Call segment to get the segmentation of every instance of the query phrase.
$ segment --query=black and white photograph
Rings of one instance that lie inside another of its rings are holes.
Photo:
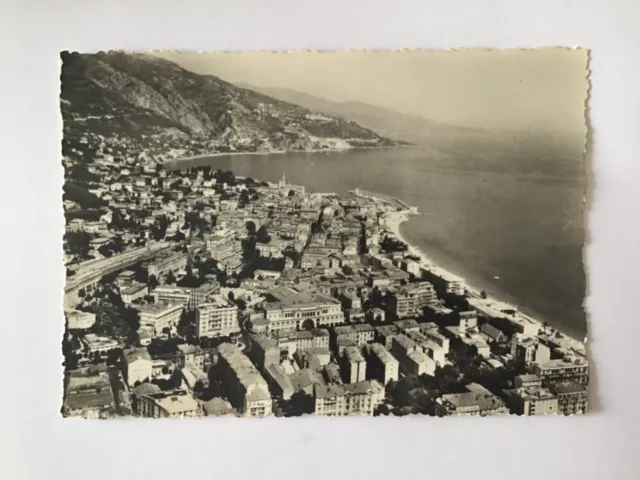
[[[62,140],[65,285],[61,415],[88,419],[217,417],[380,416],[580,415],[589,412],[585,261],[587,176],[585,107],[588,91],[588,51],[577,48],[546,47],[537,49],[247,52],[134,51],[62,52],[60,56],[60,107],[63,124]]]

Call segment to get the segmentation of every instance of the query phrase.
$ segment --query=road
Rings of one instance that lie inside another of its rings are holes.
[[[148,246],[125,252],[100,260],[92,260],[79,264],[75,269],[75,274],[69,278],[65,287],[65,292],[68,293],[80,288],[84,285],[113,272],[131,265],[139,261],[145,257],[150,256],[164,249],[169,248],[172,244],[168,242],[157,242]]]

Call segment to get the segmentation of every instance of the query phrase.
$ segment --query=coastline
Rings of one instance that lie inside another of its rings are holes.
[[[480,287],[468,284],[465,279],[443,268],[429,258],[427,254],[419,248],[409,242],[401,233],[401,225],[420,213],[415,213],[410,210],[402,210],[387,213],[383,216],[385,228],[395,236],[399,240],[406,244],[410,254],[420,259],[419,265],[424,268],[428,268],[433,271],[449,277],[460,278],[465,281],[467,290],[475,297],[480,298],[482,290]],[[587,339],[581,340],[570,335],[564,332],[552,325],[547,325],[546,329],[550,337],[554,336],[556,332],[562,333],[562,338],[555,340],[564,347],[585,354]],[[519,315],[527,321],[537,326],[539,330],[544,330],[544,322],[530,315],[523,313],[519,307],[511,302],[504,301],[497,297],[491,297],[495,302],[513,309],[519,312]]]
[[[468,291],[476,299],[481,299],[481,292],[485,289],[478,282],[474,285],[468,283],[465,275],[454,274],[431,259],[428,254],[410,242],[402,235],[401,226],[415,215],[419,214],[416,209],[398,198],[373,192],[361,191],[364,193],[376,198],[384,203],[390,202],[383,197],[388,197],[403,205],[402,209],[385,214],[384,221],[386,228],[401,241],[408,246],[408,251],[414,256],[420,259],[419,263],[421,267],[426,267],[436,273],[441,272],[443,276],[458,278],[464,282]],[[276,150],[256,152],[216,152],[188,157],[178,157],[164,162],[172,164],[172,168],[180,168],[180,162],[196,161],[200,159],[244,155],[304,154],[337,153],[361,150],[383,150],[401,148],[420,148],[414,145],[397,145],[393,146],[334,148],[304,150]],[[498,294],[490,296],[490,303],[495,307],[499,306],[503,309],[509,308],[518,312],[518,316],[526,322],[535,325],[538,330],[545,329],[544,322],[535,311],[526,312],[527,306],[518,306],[518,301],[513,299],[507,300],[508,296],[502,292],[495,292]],[[546,327],[546,333],[562,346],[584,354],[587,340],[580,335],[573,332],[567,332],[549,322]],[[556,332],[562,333],[562,338],[555,338]]]
[[[162,164],[173,163],[177,166],[177,164],[190,161],[194,161],[202,159],[227,156],[252,155],[260,156],[263,155],[282,155],[292,153],[304,154],[307,153],[334,153],[347,152],[361,150],[379,150],[405,148],[420,148],[419,146],[411,145],[396,145],[392,146],[386,146],[364,147],[363,146],[343,148],[328,148],[304,150],[282,149],[265,151],[245,152],[213,152],[205,154],[183,157],[178,157],[170,159],[165,159],[161,161]]]

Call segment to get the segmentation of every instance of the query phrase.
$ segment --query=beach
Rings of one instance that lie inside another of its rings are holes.
[[[411,255],[420,259],[419,262],[420,267],[429,269],[437,275],[449,278],[460,278],[460,277],[435,264],[424,252],[406,240],[402,234],[401,229],[402,224],[408,221],[414,216],[421,215],[413,210],[401,210],[387,213],[383,216],[385,228],[399,240],[406,244]],[[491,301],[494,305],[499,306],[499,310],[511,309],[519,312],[520,317],[526,321],[535,325],[540,330],[545,330],[548,337],[552,337],[554,342],[558,343],[562,347],[576,352],[581,355],[586,355],[586,338],[583,340],[573,338],[564,333],[560,332],[561,337],[554,336],[559,330],[549,325],[545,326],[544,322],[529,315],[523,314],[520,310],[518,306],[494,298],[487,300],[487,304],[491,307]],[[465,284],[470,296],[478,299],[482,298],[482,288],[468,284],[464,278]]]
[[[520,306],[520,311],[542,321],[547,321],[563,333],[582,340],[587,332],[583,305],[585,278],[582,263],[583,219],[579,201],[582,190],[555,183],[528,182],[525,173],[496,172],[487,170],[471,171],[452,160],[441,164],[419,149],[399,148],[393,150],[353,149],[348,151],[319,153],[293,152],[278,155],[262,154],[222,154],[176,165],[170,168],[210,165],[215,170],[229,170],[241,176],[277,182],[285,171],[287,180],[298,185],[304,185],[309,193],[332,192],[341,196],[358,189],[362,193],[369,192],[382,200],[381,195],[400,198],[405,205],[396,205],[402,210],[415,206],[421,215],[399,227],[404,238],[434,263],[464,279],[479,290],[484,290],[491,296]],[[531,213],[526,217],[520,213],[525,210]]]

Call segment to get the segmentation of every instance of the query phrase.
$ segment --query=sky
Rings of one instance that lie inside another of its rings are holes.
[[[359,101],[450,124],[491,128],[513,128],[557,132],[585,132],[584,110],[588,87],[586,50],[558,48],[542,48],[533,50],[482,50],[478,49],[433,51],[366,52],[358,51],[323,53],[299,51],[288,53],[257,52],[229,53],[156,52],[158,56],[171,60],[196,73],[212,74],[232,83],[243,83],[263,87],[288,88],[334,101]]]

